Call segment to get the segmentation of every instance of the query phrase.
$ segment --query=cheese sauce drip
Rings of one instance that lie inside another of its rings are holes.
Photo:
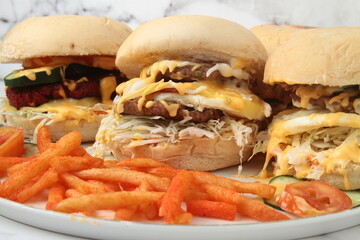
[[[312,109],[316,107],[310,104],[311,99],[315,100],[324,97],[328,97],[324,100],[326,105],[329,110],[333,111],[332,105],[337,103],[344,108],[350,104],[350,98],[359,95],[359,90],[349,89],[345,89],[338,87],[333,87],[315,86],[311,87],[307,86],[301,86],[296,89],[295,93],[300,99],[300,103],[295,101],[293,102],[295,106],[308,109]],[[356,108],[354,104],[354,111],[358,113],[360,112],[357,106]],[[358,99],[355,99],[354,101],[354,102]]]
[[[198,68],[199,64],[195,62],[163,60],[155,63],[142,71],[139,78],[132,79],[119,85],[116,90],[120,97],[116,104],[115,110],[120,114],[123,110],[123,104],[132,99],[139,98],[138,105],[138,109],[140,112],[146,100],[152,100],[145,98],[156,92],[159,96],[168,90],[176,90],[172,97],[176,96],[176,101],[185,103],[185,105],[196,108],[201,108],[205,107],[219,109],[231,116],[240,118],[244,117],[250,119],[262,119],[266,116],[270,116],[270,106],[244,87],[238,88],[230,84],[219,85],[216,81],[210,80],[195,82],[182,82],[166,81],[162,79],[156,82],[156,78],[159,73],[163,74],[167,71],[172,72],[175,68],[190,65],[194,69]],[[233,76],[244,76],[242,69],[233,69],[227,64],[223,63],[214,65],[214,69],[210,68],[207,74],[211,75],[211,71],[217,70],[226,77]],[[173,115],[173,112],[168,113]]]
[[[115,90],[117,86],[116,77],[114,76],[109,76],[105,77],[100,80],[100,90],[102,101],[102,103],[107,105],[110,106],[112,105],[112,101],[111,96],[112,94]]]

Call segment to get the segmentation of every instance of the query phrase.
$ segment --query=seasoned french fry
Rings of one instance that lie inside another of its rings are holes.
[[[54,210],[55,206],[61,201],[65,198],[65,190],[66,190],[64,186],[60,184],[56,184],[51,187],[50,187],[48,195],[48,200],[45,208],[48,210]]]
[[[15,165],[33,160],[36,157],[29,157],[25,158],[19,157],[0,157],[0,172],[4,172],[8,170],[7,169]]]
[[[49,167],[49,161],[51,157],[58,156],[62,156],[67,155],[76,147],[80,146],[81,142],[81,136],[78,131],[73,131],[64,136],[58,141],[53,145],[49,146],[49,148],[43,152],[38,155],[26,165],[26,168],[22,168],[18,171],[9,176],[2,184],[2,191],[0,195],[6,198],[18,190],[28,182],[28,181],[36,176],[43,174]]]
[[[222,219],[232,221],[234,220],[237,212],[237,209],[236,205],[222,202],[211,201],[205,200],[192,200],[186,202],[187,207],[187,211],[196,216],[214,218]]]
[[[57,172],[53,169],[50,168],[50,169],[45,172],[33,185],[23,189],[23,190],[18,193],[16,198],[18,202],[24,202],[28,200],[32,197],[36,195],[38,193],[54,184],[58,181],[58,176]]]
[[[189,188],[185,197],[185,201],[198,200],[209,200],[210,198],[210,196],[205,192],[198,188],[191,186],[190,189]]]
[[[85,195],[83,194],[78,191],[74,189],[68,189],[67,191],[66,189],[65,195],[67,198],[80,197]],[[91,217],[95,215],[95,211],[84,211],[80,212],[77,212],[83,214],[85,216]]]
[[[116,167],[118,162],[120,161],[117,160],[104,160],[103,164],[105,168],[106,167],[107,168]]]
[[[83,179],[92,179],[104,181],[113,181],[123,183],[128,183],[139,186],[144,180],[148,181],[151,185],[154,190],[159,191],[166,191],[170,183],[169,179],[157,177],[146,173],[120,168],[92,168],[94,169],[85,170],[74,173],[77,176]]]
[[[165,177],[171,179],[176,175],[179,170],[178,170],[174,168],[164,168],[161,167],[157,168],[152,168],[147,170],[147,173],[160,177]]]
[[[171,166],[163,162],[149,158],[131,158],[133,159],[122,160],[124,161],[119,161],[117,164],[117,166],[140,167],[141,168],[150,168],[159,167],[170,168]]]
[[[243,182],[223,177],[217,176],[208,172],[192,171],[194,177],[194,181],[201,184],[216,184],[220,186],[234,190],[240,193],[248,193],[257,195],[263,198],[268,198],[268,199],[272,198],[276,191],[276,187],[258,182]]]
[[[70,189],[72,188],[68,189],[65,191],[65,196],[66,198],[79,197],[84,195],[84,194],[75,189]]]
[[[8,168],[6,172],[9,177],[11,175],[23,168],[28,164],[30,163],[28,162],[22,162],[24,163],[19,163]]]
[[[212,199],[216,201],[229,203],[237,205],[237,209],[240,214],[247,216],[256,220],[263,221],[275,221],[286,220],[290,218],[282,213],[268,206],[261,202],[251,198],[242,195],[235,191],[231,189],[226,188],[213,184],[204,184],[200,186],[210,195]]]
[[[91,182],[86,181],[70,173],[64,173],[60,175],[60,178],[64,181],[66,185],[70,188],[76,189],[78,191],[83,194],[98,193],[106,192],[110,190],[109,189],[105,184],[101,185],[97,183]]]
[[[160,199],[165,195],[161,192],[124,191],[122,192],[116,192],[98,193],[86,195],[75,198],[68,198],[60,202],[55,209],[57,211],[70,213],[75,212],[89,211],[118,209],[123,207],[148,203],[156,201]]]
[[[115,213],[115,220],[119,220],[132,221],[136,220],[138,210],[138,206],[136,205],[131,205],[133,206],[129,206],[118,209]]]
[[[37,137],[37,147],[39,152],[44,152],[51,144],[51,136],[49,131],[47,127],[42,127],[38,130]]]
[[[76,148],[72,151],[71,152],[69,155],[72,156],[85,156],[90,157],[92,156],[88,153],[87,152],[82,146],[80,146]]]
[[[170,186],[166,192],[161,204],[159,211],[159,216],[164,216],[166,223],[171,224],[190,224],[191,220],[188,215],[184,215],[184,211],[181,209],[181,205],[186,195],[186,193],[190,187],[192,180],[192,176],[189,171],[185,170],[180,170],[172,180]]]
[[[139,211],[147,218],[145,219],[152,220],[156,219],[160,216],[158,215],[159,209],[156,203],[154,202],[150,202],[152,203],[143,204],[139,205],[138,210]]]
[[[56,156],[50,159],[50,164],[57,172],[62,173],[72,171],[77,171],[92,168],[96,168],[102,166],[103,162],[103,159],[99,158],[91,157],[69,156]]]

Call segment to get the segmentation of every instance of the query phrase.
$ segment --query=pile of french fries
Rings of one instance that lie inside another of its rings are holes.
[[[90,156],[81,145],[81,136],[76,130],[64,136],[55,143],[50,142],[51,137],[48,130],[44,127],[38,131],[37,142],[38,153],[34,156],[25,158],[11,157],[0,157],[0,172],[5,176],[0,185],[0,196],[24,204],[38,194],[47,193],[46,209],[66,213],[82,214],[86,216],[99,217],[99,210],[113,210],[113,220],[138,221],[164,219],[167,224],[191,224],[193,216],[208,217],[233,221],[237,215],[251,218],[260,221],[274,221],[290,219],[288,216],[264,204],[255,198],[272,198],[275,192],[275,187],[258,182],[244,182],[217,176],[213,174],[204,172],[175,169],[163,162],[146,158],[136,158],[123,161],[106,160]]]

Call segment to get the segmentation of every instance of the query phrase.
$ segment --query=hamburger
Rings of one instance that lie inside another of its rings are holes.
[[[266,163],[260,176],[266,177],[266,167],[274,157],[274,175],[290,174],[299,178],[324,181],[340,189],[360,189],[360,93],[359,89],[360,79],[360,28],[354,27],[340,27],[308,30],[298,34],[296,39],[291,39],[285,44],[275,50],[269,58],[265,68],[264,81],[269,84],[278,85],[288,92],[296,109],[280,113],[274,120],[269,129],[270,137],[267,144],[267,150]]]
[[[1,113],[3,124],[23,127],[25,136],[31,138],[40,126],[46,125],[49,129],[54,140],[58,139],[67,132],[74,130],[79,130],[84,142],[94,141],[101,119],[110,111],[116,85],[125,80],[125,76],[119,72],[114,63],[117,50],[125,39],[131,33],[131,29],[124,24],[111,19],[91,16],[57,15],[58,16],[36,17],[28,18],[15,26],[6,34],[0,46],[0,63],[22,63],[23,68],[12,72],[4,78],[6,90],[6,99],[2,102]]]
[[[270,115],[270,106],[250,91],[248,87],[251,82],[262,76],[265,62],[267,57],[266,52],[260,41],[247,29],[236,23],[221,18],[193,15],[180,15],[153,20],[138,27],[127,39],[119,49],[116,59],[116,65],[130,80],[119,85],[116,90],[117,94],[114,100],[112,113],[105,118],[96,136],[96,145],[98,155],[110,150],[119,160],[131,157],[150,157],[164,161],[177,168],[181,168],[208,171],[235,165],[247,161],[251,154],[255,135],[262,119]]]

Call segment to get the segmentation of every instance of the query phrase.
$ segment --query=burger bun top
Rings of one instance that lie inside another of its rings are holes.
[[[129,27],[122,23],[109,18],[104,17],[69,15],[54,15],[56,16],[36,17],[31,17],[19,23],[10,30],[5,36],[0,46],[0,63],[21,62],[25,59],[49,56],[85,56],[90,55],[115,56],[118,49],[123,42],[132,31]]]
[[[338,87],[360,84],[360,27],[337,27],[335,28],[318,28],[299,32],[292,38],[284,44],[278,47],[270,56],[266,64],[264,78],[264,82],[271,84],[278,83],[285,83],[290,85],[297,84],[304,84],[306,85],[315,84]]]

